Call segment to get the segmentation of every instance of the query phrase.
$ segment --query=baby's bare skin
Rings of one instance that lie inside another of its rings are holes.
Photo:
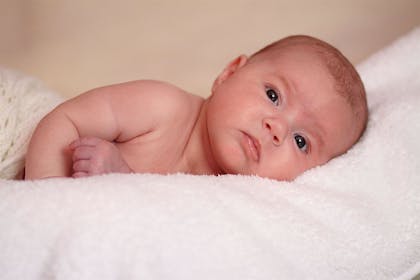
[[[154,81],[135,81],[96,89],[64,103],[44,118],[33,136],[27,156],[25,179],[61,176],[78,176],[98,174],[111,171],[104,164],[105,158],[111,157],[109,142],[113,142],[120,153],[123,160],[129,168],[121,164],[121,169],[112,168],[112,172],[148,172],[163,173],[186,172],[197,170],[196,172],[213,174],[213,171],[205,161],[190,168],[186,154],[192,149],[194,144],[191,138],[192,129],[196,123],[203,102],[202,98],[189,94],[175,87],[165,83]],[[84,165],[87,174],[81,173],[80,169],[73,170],[73,158],[76,166]],[[186,150],[187,143],[193,145]],[[118,157],[114,154],[112,162]],[[86,162],[77,162],[84,159]],[[49,164],[53,162],[62,164]]]
[[[79,177],[114,172],[156,173],[165,174],[180,172],[194,174],[237,174],[256,175],[281,180],[291,180],[306,170],[325,163],[332,158],[343,153],[356,142],[361,133],[364,119],[355,116],[354,109],[344,97],[337,92],[336,83],[326,66],[314,50],[305,45],[286,45],[278,51],[263,53],[251,59],[243,55],[230,62],[214,82],[211,96],[205,100],[166,83],[155,81],[136,81],[95,89],[63,103],[41,121],[32,137],[26,160],[26,179],[54,177]]]

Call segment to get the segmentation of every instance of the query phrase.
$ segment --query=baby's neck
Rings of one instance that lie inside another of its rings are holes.
[[[212,175],[223,174],[216,162],[214,160],[210,146],[209,137],[207,127],[207,100],[203,100],[198,117],[193,127],[188,141],[185,148],[183,158],[186,165],[187,172],[193,174],[201,175],[205,174]]]

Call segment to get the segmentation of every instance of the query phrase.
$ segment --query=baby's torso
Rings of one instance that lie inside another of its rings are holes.
[[[201,99],[191,95],[192,100],[197,100],[197,102],[193,102],[187,106],[181,106],[177,109],[169,122],[164,122],[151,131],[127,141],[116,144],[123,157],[132,170],[141,173],[158,173],[163,174],[181,172],[189,172],[189,170],[185,170],[185,166],[183,163],[183,159],[185,148],[188,143],[190,136],[200,112],[201,103]]]
[[[182,152],[186,142],[185,135],[177,135],[176,131],[172,131],[167,129],[163,131],[157,131],[151,132],[145,135],[139,136],[129,141],[116,144],[127,164],[136,172],[143,173],[172,173],[177,172],[178,164],[182,157]]]

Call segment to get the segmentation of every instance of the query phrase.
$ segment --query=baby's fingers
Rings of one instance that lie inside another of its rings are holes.
[[[86,172],[74,172],[72,176],[74,178],[87,177],[90,175]]]
[[[84,146],[80,146],[76,148],[75,148],[72,155],[72,161],[75,162],[79,160],[87,160],[91,159],[95,152],[95,148],[94,147]]]
[[[74,162],[73,163],[73,171],[76,172],[84,172],[89,173],[89,172],[91,168],[91,164],[89,160],[78,160]]]
[[[95,175],[100,174],[97,164],[94,164],[92,161],[88,160],[79,160],[73,163],[73,177],[83,177]]]

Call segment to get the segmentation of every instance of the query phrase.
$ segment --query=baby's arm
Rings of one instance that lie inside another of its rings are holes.
[[[170,102],[162,102],[162,100],[168,100],[168,96],[173,96],[173,92],[181,92],[178,88],[162,83],[153,81],[137,81],[95,89],[63,103],[41,120],[32,137],[26,158],[25,173],[25,179],[72,176],[72,152],[69,145],[74,141],[82,137],[93,136],[111,142],[124,142],[152,131],[159,125],[162,119],[161,113],[170,111]]]
[[[59,106],[42,119],[38,125],[32,136],[26,156],[25,161],[25,179],[32,179],[52,177],[70,176],[72,163],[71,156],[71,151],[68,146],[71,141],[77,139],[79,136],[78,128],[72,120],[66,113],[68,107],[71,102]]]

